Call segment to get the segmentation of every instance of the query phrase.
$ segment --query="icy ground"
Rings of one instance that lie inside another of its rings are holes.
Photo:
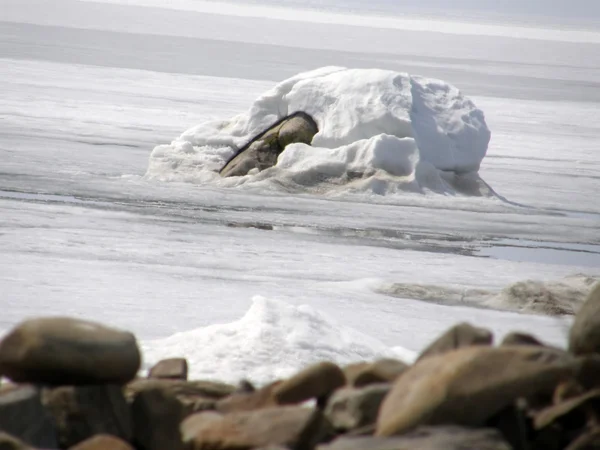
[[[569,43],[547,29],[548,41],[414,31],[236,17],[227,13],[213,14],[58,0],[50,11],[39,0],[9,1],[0,23],[0,248],[1,331],[23,318],[43,314],[66,314],[93,319],[132,330],[143,340],[148,359],[184,352],[198,369],[196,375],[213,376],[222,369],[235,379],[247,370],[262,380],[323,356],[344,360],[392,352],[409,358],[447,327],[463,319],[501,334],[514,329],[529,331],[554,344],[564,343],[569,319],[477,308],[466,303],[414,300],[384,293],[391,284],[442,286],[450,292],[471,289],[498,291],[511,283],[529,278],[550,281],[578,273],[600,275],[599,137],[600,133],[600,46],[585,33]],[[461,88],[484,113],[493,137],[479,174],[505,200],[433,194],[380,195],[350,192],[321,196],[273,188],[239,189],[144,179],[152,147],[170,142],[185,130],[204,121],[227,118],[246,110],[259,94],[293,74],[327,64],[388,69],[444,79]],[[253,343],[251,355],[235,353],[245,339]]]

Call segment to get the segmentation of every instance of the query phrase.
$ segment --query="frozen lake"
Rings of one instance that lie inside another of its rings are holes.
[[[600,33],[536,31],[538,40],[511,38],[511,28],[495,27],[479,36],[456,32],[449,23],[447,33],[431,32],[409,23],[394,28],[341,21],[335,23],[243,16],[227,10],[207,12],[60,0],[50,9],[37,0],[8,0],[0,25],[0,286],[1,331],[26,317],[44,314],[64,314],[102,321],[132,330],[144,341],[242,318],[257,295],[295,305],[307,305],[335,321],[314,322],[327,327],[349,327],[388,346],[417,351],[447,327],[461,320],[489,327],[500,335],[512,329],[532,331],[551,343],[563,344],[569,320],[399,298],[381,294],[380,286],[391,283],[432,284],[462,289],[475,288],[498,290],[521,279],[552,280],[575,274],[600,276],[600,157]],[[336,196],[321,196],[298,192],[150,181],[144,178],[153,146],[169,142],[190,127],[206,120],[226,118],[246,110],[256,97],[284,78],[323,65],[384,68],[444,79],[456,85],[484,111],[493,137],[479,174],[503,199],[401,193],[388,196],[344,193]],[[267,302],[245,323],[294,328],[294,313]],[[185,349],[174,340],[168,349],[183,352],[201,364],[204,350]],[[328,335],[333,349],[355,344]],[[297,327],[303,327],[317,316],[298,314]],[[266,355],[257,358],[269,367],[280,362]],[[258,346],[271,338],[258,336]],[[298,364],[310,356],[297,354]],[[230,333],[219,330],[221,341]],[[277,330],[285,338],[287,328]]]

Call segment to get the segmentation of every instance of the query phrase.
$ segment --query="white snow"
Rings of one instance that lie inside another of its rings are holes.
[[[325,67],[313,71],[302,73],[280,83],[257,99],[247,112],[228,120],[203,123],[185,132],[171,144],[156,147],[152,153],[146,177],[150,179],[207,182],[228,186],[273,178],[280,181],[291,177],[296,184],[307,185],[326,179],[333,184],[343,183],[349,176],[363,179],[362,186],[380,194],[382,178],[397,177],[396,183],[410,190],[453,190],[443,181],[441,172],[476,173],[486,153],[490,135],[482,112],[456,88],[444,82],[386,70]],[[291,144],[280,156],[274,171],[246,176],[243,180],[223,181],[214,174],[221,169],[234,152],[280,119],[298,111],[304,111],[314,118],[320,128],[311,145]]]
[[[340,324],[331,317],[318,311],[307,305],[295,306],[276,300],[255,296],[249,309],[241,319],[228,324],[216,324],[190,331],[178,333],[168,338],[144,343],[143,352],[146,369],[163,358],[186,356],[190,365],[190,377],[197,379],[213,379],[235,383],[244,378],[256,383],[264,383],[288,376],[310,364],[322,361],[333,361],[342,365],[354,362],[369,361],[383,357],[398,358],[412,363],[415,353],[397,346],[392,349],[376,339]]]

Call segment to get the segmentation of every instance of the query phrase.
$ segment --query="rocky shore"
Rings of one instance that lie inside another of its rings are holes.
[[[427,347],[412,366],[397,360],[358,361],[343,368],[327,360],[305,368],[291,377],[258,387],[242,379],[236,386],[211,380],[188,380],[188,362],[181,357],[161,361],[140,377],[141,354],[134,334],[72,318],[44,318],[29,320],[18,325],[0,341],[0,375],[11,381],[0,386],[0,449],[152,450],[207,449],[232,450],[252,449],[333,450],[430,450],[475,449],[484,450],[585,449],[600,448],[600,284],[595,285],[577,315],[564,350],[546,345],[533,336],[514,332],[495,346],[493,333],[464,322],[452,327]]]

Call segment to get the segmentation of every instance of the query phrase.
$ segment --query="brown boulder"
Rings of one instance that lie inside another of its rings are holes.
[[[33,450],[33,448],[29,446],[20,440],[13,436],[7,433],[0,431],[0,450]]]
[[[386,437],[342,437],[337,439],[330,444],[317,446],[317,450],[440,450],[511,450],[510,445],[505,441],[497,430],[484,428],[474,429],[451,426],[443,427],[423,427],[402,436]]]
[[[61,448],[67,448],[75,445],[97,434],[107,434],[115,436],[129,442],[133,437],[131,416],[130,409],[123,395],[122,388],[116,385],[96,385],[94,386],[65,386],[52,389],[46,389],[43,393],[43,402],[47,411],[51,414],[58,429],[58,440]]]
[[[348,366],[344,370],[349,385],[360,387],[374,384],[392,382],[410,366],[402,362],[394,359],[384,358],[371,363],[360,363],[356,365]]]
[[[276,385],[273,390],[273,395],[276,402],[281,405],[301,403],[312,398],[318,398],[327,396],[338,388],[344,386],[346,382],[345,376],[340,367],[335,364],[328,362],[321,362],[308,367],[290,378]]]
[[[585,417],[587,410],[592,414],[598,410],[598,406],[600,406],[600,389],[596,389],[574,397],[569,398],[561,402],[546,408],[536,413],[534,423],[535,429],[541,429],[570,414],[577,411],[581,411]],[[586,408],[589,405],[594,405],[595,407],[591,409]]]
[[[273,393],[275,387],[281,383],[281,381],[277,381],[257,390],[251,391],[236,391],[231,395],[217,402],[215,409],[221,413],[242,412],[277,406],[277,402]]]
[[[210,412],[200,413],[189,417],[182,423],[181,428],[184,442],[193,450],[199,450],[211,448],[222,450],[238,450],[272,446],[283,446],[295,450],[307,450],[311,449],[329,435],[330,429],[320,410],[302,407],[278,407],[258,410],[251,412],[232,413],[225,415]]]
[[[493,340],[493,334],[487,329],[475,327],[467,323],[462,323],[452,327],[427,347],[421,354],[417,360],[421,360],[432,355],[442,354],[460,348],[472,346],[488,346],[492,344]]]
[[[593,428],[580,436],[568,446],[565,450],[596,450],[600,449],[600,428]]]
[[[586,298],[585,302],[577,314],[570,331],[569,342],[569,350],[575,354],[579,355],[595,353],[600,353],[600,283],[597,283]]]
[[[336,390],[332,395],[328,402],[324,412],[326,417],[336,430],[346,431],[361,428],[375,423],[377,418],[380,406],[384,398],[389,392],[391,388],[391,384],[385,383],[383,384],[375,384],[362,388],[345,388]]]
[[[551,395],[558,383],[575,375],[581,367],[581,362],[561,351],[543,347],[521,346],[492,348],[492,347],[477,346],[464,348],[436,356],[429,357],[415,364],[400,377],[382,404],[377,423],[377,436],[389,436],[404,433],[421,425],[446,425],[481,426],[491,417],[521,397],[527,398],[536,395]]]
[[[134,334],[109,328],[99,324],[70,318],[42,318],[25,321],[12,330],[0,343],[0,374],[18,382],[65,385],[110,383],[115,384],[126,383],[135,377],[140,365],[140,355]]]
[[[29,445],[42,448],[53,448],[57,446],[56,431],[51,416],[47,413],[42,405],[40,391],[34,387],[28,386],[13,387],[0,391],[0,430],[10,434],[14,437],[19,439]]]
[[[131,406],[134,440],[136,447],[142,450],[183,450],[183,444],[179,427],[184,417],[184,409],[180,401],[160,388],[155,388],[139,392],[135,397]]]
[[[511,332],[505,336],[500,345],[506,346],[517,345],[526,345],[542,346],[546,345],[532,335],[527,333],[517,332]]]
[[[70,448],[70,450],[134,450],[134,448],[128,443],[114,436],[103,434],[96,435]]]
[[[165,379],[137,379],[128,384],[125,388],[125,394],[128,399],[132,399],[139,392],[150,389],[159,388],[164,390],[178,398],[200,398],[216,400],[226,397],[235,391],[235,386],[228,384],[217,382],[200,380],[192,381]]]
[[[172,359],[161,360],[150,369],[148,376],[148,378],[166,379],[187,380],[188,376],[188,364],[186,358],[170,358]]]
[[[236,153],[225,165],[220,172],[221,176],[226,177],[247,175],[250,170],[257,169],[261,171],[273,166],[277,163],[277,158],[287,145],[294,143],[301,143],[310,144],[314,135],[318,132],[318,128],[314,120],[307,113],[297,112],[280,120],[263,132],[258,135]]]

